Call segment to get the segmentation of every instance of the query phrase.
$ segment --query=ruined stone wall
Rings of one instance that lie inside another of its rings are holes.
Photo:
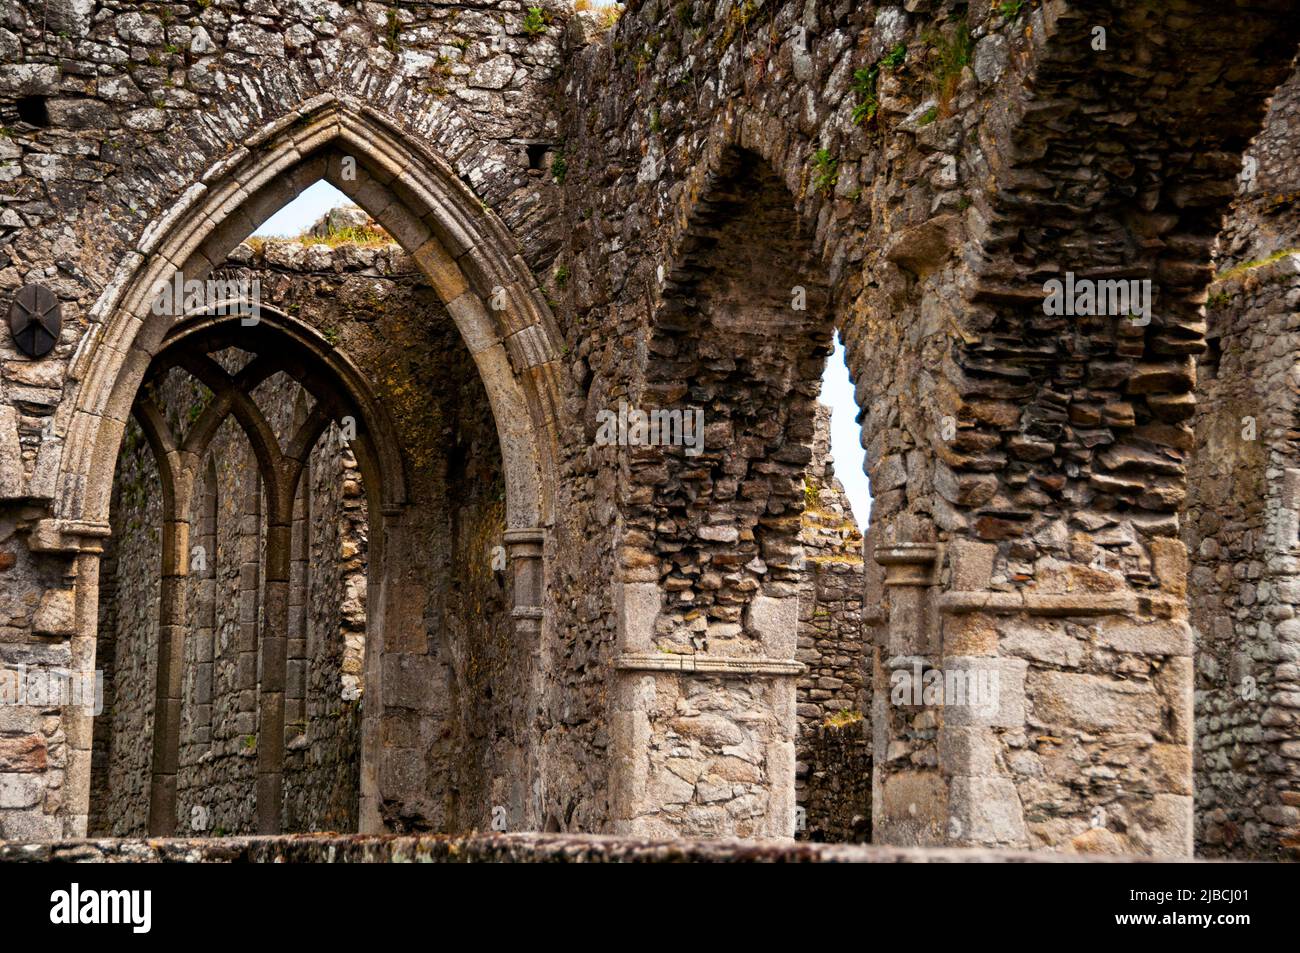
[[[762,783],[786,776],[786,713],[795,701],[778,658],[793,658],[783,574],[797,544],[787,521],[803,508],[790,462],[807,463],[813,390],[835,325],[847,343],[875,499],[865,584],[882,598],[870,617],[874,649],[874,833],[893,842],[1024,845],[1056,849],[1185,853],[1191,849],[1191,636],[1185,620],[1185,552],[1178,537],[1195,355],[1202,347],[1199,303],[1235,157],[1258,127],[1267,95],[1286,74],[1296,39],[1270,18],[1203,7],[1197,34],[1239,48],[1260,70],[1224,86],[1212,69],[1187,72],[1142,38],[1178,30],[1166,8],[1126,5],[685,3],[633,2],[607,35],[585,14],[570,25],[579,53],[566,94],[566,310],[587,417],[616,402],[702,406],[718,431],[708,461],[644,453],[606,458],[618,474],[618,657],[611,726],[626,772],[613,783],[615,830],[650,833],[690,826],[716,804],[689,789],[717,755],[692,735],[704,697],[715,740],[764,748]],[[1151,278],[1161,305],[1146,325],[1119,314],[1049,315],[1043,281],[1064,274]],[[997,679],[997,704],[890,703],[890,683],[913,668],[945,677]],[[708,651],[762,671],[772,723],[753,719],[755,686],[702,676],[699,643],[713,629]],[[787,805],[774,796],[754,823],[779,834]],[[654,652],[686,656],[671,673]],[[690,750],[691,764],[670,764],[669,752]],[[715,580],[708,563],[739,567]],[[1155,110],[1151,87],[1167,83]]]
[[[1295,621],[1300,589],[1300,425],[1296,396],[1300,391],[1300,243],[1297,111],[1300,107],[1299,74],[1277,91],[1261,135],[1247,153],[1239,191],[1218,244],[1219,276],[1208,292],[1207,311],[1209,349],[1199,362],[1196,438],[1184,535],[1192,561],[1189,603],[1196,632],[1196,748],[1197,850],[1206,856],[1293,859],[1300,844],[1300,752],[1295,741],[1300,715],[1300,622]]]
[[[1300,172],[1294,159],[1300,152],[1300,72],[1293,72],[1274,94],[1261,130],[1244,155],[1233,203],[1226,216],[1215,250],[1215,265],[1219,275],[1241,265],[1262,261],[1275,254],[1294,250],[1300,240]]]
[[[1198,847],[1208,855],[1279,859],[1295,844],[1300,822],[1300,765],[1294,739],[1300,716],[1297,706],[1296,605],[1300,595],[1300,431],[1297,427],[1297,354],[1300,349],[1300,256],[1289,256],[1223,279],[1212,286],[1209,316],[1211,348],[1198,369],[1200,398],[1196,419],[1197,455],[1189,479],[1191,497],[1184,536],[1192,556],[1190,605],[1197,636],[1197,687],[1196,775]]]
[[[487,606],[484,629],[443,640],[442,577],[458,566],[437,518],[438,481],[416,480],[420,503],[390,519],[409,534],[389,567],[392,715],[384,724],[380,815],[391,828],[483,825],[499,796],[511,825],[660,834],[791,834],[796,764],[800,531],[820,372],[836,327],[847,344],[876,499],[864,570],[873,650],[874,833],[886,841],[1182,853],[1191,848],[1191,643],[1185,617],[1186,554],[1179,533],[1210,250],[1241,154],[1296,52],[1300,20],[1258,6],[1086,3],[630,1],[618,22],[547,3],[550,23],[529,23],[522,5],[447,6],[217,0],[208,5],[11,3],[2,10],[1,139],[0,294],[38,280],[63,302],[66,324],[51,357],[27,362],[2,342],[0,526],[14,524],[7,657],[40,647],[88,664],[108,482],[97,468],[116,443],[130,395],[164,329],[138,311],[142,275],[222,261],[243,227],[325,174],[384,212],[466,329],[492,398],[515,411],[498,423],[517,484],[546,486],[524,535],[545,535],[545,590],[515,620],[526,647],[507,660],[492,572],[470,557],[458,599]],[[27,711],[4,740],[27,753],[9,826],[81,833],[92,735],[85,718]],[[625,401],[636,407],[697,406],[707,417],[705,454],[595,445],[596,415]],[[1052,316],[1043,309],[1044,279],[1076,274],[1153,280],[1158,305],[1148,326],[1121,315]],[[995,713],[889,703],[888,682],[912,662],[933,671],[997,673],[1003,698]],[[397,362],[359,321],[332,327],[344,350],[369,353],[368,379]],[[405,443],[421,451],[435,413],[388,388]],[[486,783],[499,766],[523,764],[530,782]],[[351,157],[365,175],[348,183],[340,166]],[[460,526],[468,545],[487,506]],[[480,678],[500,661],[504,688]]]
[[[161,483],[152,452],[138,429],[124,439],[114,495],[115,534],[104,569],[113,573],[106,591],[112,600],[100,604],[100,621],[109,633],[99,665],[105,673],[105,709],[95,718],[95,773],[92,777],[92,831],[117,835],[144,831],[148,810],[158,618],[162,511]]]
[[[568,5],[546,2],[541,28],[526,28],[527,9],[516,2],[441,6],[307,0],[279,3],[215,0],[211,4],[10,2],[0,9],[0,290],[6,299],[28,279],[44,282],[63,302],[64,332],[54,352],[40,362],[20,358],[7,336],[0,344],[5,386],[0,397],[0,490],[15,563],[4,590],[14,648],[3,650],[6,663],[35,654],[93,669],[94,610],[82,613],[83,631],[75,630],[74,604],[96,605],[98,541],[106,530],[107,506],[68,537],[48,523],[41,556],[27,554],[31,528],[83,503],[81,492],[57,488],[68,476],[63,453],[77,402],[113,386],[103,378],[84,386],[84,362],[98,361],[100,337],[117,304],[91,315],[96,301],[112,299],[159,231],[150,228],[176,201],[188,202],[208,188],[199,179],[248,155],[258,133],[296,127],[300,109],[342,96],[372,121],[436,156],[481,204],[480,214],[494,222],[492,261],[522,272],[550,261],[557,243],[551,208],[557,185],[542,169],[554,155],[554,115],[548,104]],[[1,769],[16,791],[4,800],[5,830],[56,835],[85,830],[92,743],[90,718],[63,725],[59,711],[6,712],[5,743],[14,745],[13,766]],[[427,745],[413,723],[387,740],[403,751],[389,778],[423,779]],[[475,558],[472,581],[457,595],[492,618],[502,581]],[[538,813],[536,795],[514,790],[505,801],[517,823]],[[495,794],[474,790],[483,803],[462,823],[483,826]],[[467,537],[490,535],[477,510],[458,525]],[[378,162],[360,143],[352,147],[363,168]],[[467,719],[465,730],[476,736],[495,730]],[[505,734],[531,726],[531,718],[518,716]],[[107,486],[77,484],[107,501]],[[442,815],[425,801],[410,812]],[[496,699],[517,701],[522,694],[504,690]],[[79,348],[83,370],[68,373]],[[409,673],[413,688],[431,673]],[[487,692],[478,673],[474,692]],[[430,530],[430,554],[440,547]],[[478,736],[479,747],[498,743]]]
[[[913,219],[956,214],[964,201],[958,181],[942,172],[947,155],[959,151],[958,120],[935,124],[936,102],[928,98],[938,36],[966,27],[955,4],[914,16],[892,5],[754,5],[729,9],[702,3],[680,4],[631,3],[616,28],[602,38],[583,16],[574,22],[588,30],[565,128],[570,181],[602,183],[598,192],[574,186],[566,210],[573,234],[560,262],[572,273],[567,301],[588,417],[619,400],[702,405],[714,431],[712,470],[667,460],[617,461],[624,513],[617,572],[622,582],[620,649],[630,655],[650,648],[688,653],[695,604],[739,608],[739,639],[716,647],[719,654],[796,657],[781,573],[799,559],[789,521],[803,510],[803,467],[811,457],[812,408],[834,323],[846,337],[876,502],[866,551],[888,543],[931,544],[935,530],[962,532],[969,523],[953,507],[989,500],[951,482],[936,496],[931,430],[946,413],[934,398],[943,370],[945,309],[953,300],[942,230],[907,229]],[[647,676],[631,668],[620,682],[613,719],[617,739],[641,751],[614,807],[617,830],[653,833],[654,778],[672,772],[654,753],[673,748],[682,725],[662,724],[642,700],[682,676]],[[916,806],[946,814],[945,796],[927,777],[936,760],[934,713],[885,711],[870,720],[878,738],[876,775],[902,774],[894,799],[874,798],[874,811],[894,814],[905,838],[925,827]],[[878,108],[889,123],[861,121],[853,74],[891,55],[900,43],[907,49],[907,73],[879,70]],[[797,699],[775,663],[762,676],[785,723]],[[714,710],[753,729],[745,697],[728,704],[721,686],[708,685]],[[772,779],[784,775],[782,725],[762,726]],[[926,607],[894,599],[900,631],[934,625]],[[707,560],[743,567],[714,591],[709,574],[692,575]],[[958,116],[976,99],[977,83],[967,70],[951,109]],[[869,249],[891,249],[907,271],[891,264],[864,275]],[[870,591],[884,597],[883,570],[872,561],[863,570]],[[871,636],[883,643],[890,602],[881,597]],[[771,581],[749,567],[759,545],[777,573]],[[770,833],[780,834],[784,804],[769,804]],[[645,352],[640,366],[627,360],[630,341]],[[986,83],[1001,70],[994,55]],[[884,657],[909,641],[900,635]]]
[[[297,589],[305,596],[302,662],[295,673],[291,670],[290,685],[300,678],[302,687],[290,695],[301,699],[300,720],[288,722],[296,737],[288,743],[286,755],[285,830],[346,831],[357,830],[360,762],[360,727],[366,620],[367,567],[370,517],[356,457],[345,448],[337,427],[328,428],[310,466],[311,500],[323,503],[311,510],[308,555],[305,561],[306,585]],[[339,571],[328,571],[333,557]],[[321,750],[334,756],[321,757]]]
[[[830,408],[818,406],[811,462],[805,477],[805,503],[800,534],[806,557],[799,594],[799,660],[809,668],[797,681],[798,733],[796,755],[796,800],[803,812],[796,827],[796,838],[832,842],[862,842],[870,840],[871,753],[869,655],[864,644],[862,538],[830,457]]]

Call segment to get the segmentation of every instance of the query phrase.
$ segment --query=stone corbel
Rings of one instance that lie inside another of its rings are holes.
[[[507,530],[504,535],[504,542],[512,575],[513,603],[511,613],[517,632],[539,632],[541,627],[544,578],[543,556],[544,552],[545,529],[531,528]]]
[[[942,563],[942,545],[934,543],[891,543],[875,547],[875,561],[886,568],[885,586],[930,586],[938,583],[938,570]]]
[[[37,552],[74,554],[103,552],[103,541],[111,535],[110,524],[87,521],[55,519],[40,519],[30,526],[29,545],[31,550]]]
[[[933,647],[929,638],[927,590],[938,583],[940,567],[943,563],[943,545],[929,542],[895,542],[877,546],[874,552],[875,561],[886,568],[884,584],[889,590],[889,614],[884,646],[881,655],[882,661],[893,659],[909,659],[913,656],[929,654]]]

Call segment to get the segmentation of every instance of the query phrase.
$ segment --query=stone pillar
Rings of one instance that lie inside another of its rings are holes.
[[[42,587],[31,620],[31,636],[26,642],[0,644],[0,734],[0,838],[42,840],[85,836],[87,830],[94,707],[100,685],[95,676],[95,632],[98,603],[98,564],[109,529],[106,524],[40,518],[27,525],[27,551],[55,557],[60,566],[58,578],[31,576],[31,582]],[[64,698],[31,697],[42,685],[72,689],[76,693]],[[20,557],[16,553],[5,569],[16,568]],[[13,690],[24,692],[25,697],[8,697]]]
[[[1094,567],[1044,562],[1028,587],[1013,588],[999,578],[997,545],[960,541],[949,546],[950,588],[941,598],[944,673],[982,697],[943,706],[939,730],[939,764],[948,787],[949,844],[1185,856],[1191,853],[1192,640],[1185,607],[1186,555],[1180,541],[1158,536],[1148,542],[1154,588],[1133,592],[1120,577]]]
[[[516,635],[520,637],[520,645],[537,646],[541,627],[544,584],[544,552],[545,530],[539,528],[509,529],[503,535],[512,577],[512,614]]]
[[[358,832],[369,834],[383,833],[384,827],[381,805],[383,800],[383,763],[389,749],[386,743],[383,676],[385,655],[389,651],[387,635],[389,617],[400,618],[401,606],[394,605],[397,590],[396,573],[388,572],[387,561],[393,558],[390,541],[400,541],[403,522],[403,508],[387,507],[378,515],[372,533],[367,577],[366,648],[364,657],[361,741],[360,798],[358,818]]]
[[[157,677],[153,702],[153,747],[152,778],[149,782],[149,833],[154,836],[169,836],[175,834],[175,783],[181,755],[181,686],[185,671],[186,596],[190,571],[190,529],[187,500],[181,489],[173,485],[170,507],[174,511],[162,520],[162,576],[159,603],[159,654],[157,658]]]
[[[933,616],[933,593],[942,548],[927,539],[933,534],[928,526],[908,527],[904,532],[922,541],[886,542],[875,547],[874,559],[884,567],[888,622],[876,631],[883,641],[875,647],[873,666],[873,842],[910,845],[941,843],[946,822],[947,795],[936,769],[935,734],[937,714],[925,706],[922,675],[937,666],[941,649]]]
[[[953,844],[1027,846],[1023,806],[1015,783],[998,764],[999,729],[1023,731],[1026,721],[1024,687],[1027,663],[1020,658],[999,659],[998,634],[992,613],[982,608],[997,604],[990,596],[965,599],[956,593],[982,592],[990,586],[996,546],[957,540],[948,548],[953,591],[944,594],[942,602],[942,672],[957,685],[974,697],[944,700],[938,737],[939,764],[948,792],[947,842]]]
[[[258,832],[265,834],[279,833],[282,821],[284,753],[285,749],[285,698],[288,642],[291,515],[281,511],[273,514],[267,530],[266,560],[267,564],[264,616],[266,625],[261,642],[261,682],[259,698],[259,722],[257,756],[257,814]]]
[[[692,655],[662,651],[654,639],[662,598],[657,582],[623,581],[615,590],[619,627],[611,721],[611,811],[614,833],[648,837],[721,836],[791,838],[795,830],[795,791],[796,680],[806,667],[796,660],[798,596],[754,596],[737,637],[716,653],[706,646]]]
[[[188,571],[188,520],[174,515],[165,520],[162,533],[162,566],[152,759],[148,828],[152,836],[168,836],[176,831],[177,782],[186,624],[185,615],[185,588]],[[177,507],[177,513],[185,513],[184,509]]]

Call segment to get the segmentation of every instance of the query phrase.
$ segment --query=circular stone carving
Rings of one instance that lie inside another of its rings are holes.
[[[61,328],[61,304],[52,292],[40,285],[31,284],[21,287],[14,296],[9,315],[9,325],[12,336],[19,350],[29,357],[38,358],[48,353],[58,341]]]

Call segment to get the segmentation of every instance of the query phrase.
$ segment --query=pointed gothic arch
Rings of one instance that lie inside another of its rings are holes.
[[[478,369],[492,411],[504,465],[506,548],[511,560],[515,628],[526,645],[536,644],[542,629],[543,538],[554,506],[558,336],[544,299],[505,228],[440,159],[403,137],[398,128],[367,106],[326,94],[256,133],[191,187],[147,229],[91,311],[92,323],[74,358],[72,376],[80,382],[68,427],[59,478],[58,526],[83,529],[106,525],[117,450],[144,377],[184,339],[215,341],[232,327],[229,312],[209,301],[195,313],[157,307],[159,289],[167,282],[203,281],[262,220],[322,178],[347,193],[403,246],[445,305]],[[389,573],[411,558],[406,463],[399,443],[361,373],[317,333],[263,307],[255,333],[277,335],[302,362],[307,374],[331,381],[347,395],[366,424],[366,440],[358,455],[368,494],[374,492],[376,566],[387,556]],[[394,678],[381,675],[402,670],[401,649],[385,659],[380,643],[366,657],[367,708],[362,729],[361,830],[381,829],[381,805],[413,797],[412,773],[381,765],[381,723],[392,702]],[[175,731],[179,724],[180,640],[165,640],[159,655],[172,661],[159,676],[159,694],[171,723],[155,745],[155,789],[162,792],[150,829],[161,833],[174,824]],[[174,490],[179,487],[187,500],[194,477],[161,431],[149,427],[160,463],[173,471],[168,509],[176,529],[165,552],[164,577],[184,578],[188,535]],[[189,356],[187,368],[214,389],[243,426],[264,469],[278,453],[238,392],[214,379],[212,363]],[[383,620],[409,611],[410,590],[381,577],[374,581],[373,633],[383,633]],[[274,752],[269,750],[259,773],[259,797],[269,805],[278,803]],[[258,817],[262,831],[277,829],[279,810],[270,808]],[[96,579],[78,586],[78,598],[95,604]],[[282,488],[267,484],[268,508],[279,513]],[[285,452],[290,458],[310,452],[314,438]],[[215,428],[217,421],[199,421],[195,429]]]
[[[556,417],[559,405],[558,334],[545,300],[506,230],[444,162],[403,136],[396,126],[364,104],[327,93],[253,135],[191,187],[142,234],[135,253],[124,262],[90,312],[93,323],[74,356],[72,376],[82,382],[69,428],[60,474],[58,518],[75,522],[105,522],[116,448],[142,375],[176,317],[152,308],[160,286],[175,280],[203,280],[263,220],[316,181],[328,180],[373,216],[405,249],[445,303],[477,365],[492,407],[507,471],[507,523],[511,530],[532,530],[549,524],[553,513]]]

